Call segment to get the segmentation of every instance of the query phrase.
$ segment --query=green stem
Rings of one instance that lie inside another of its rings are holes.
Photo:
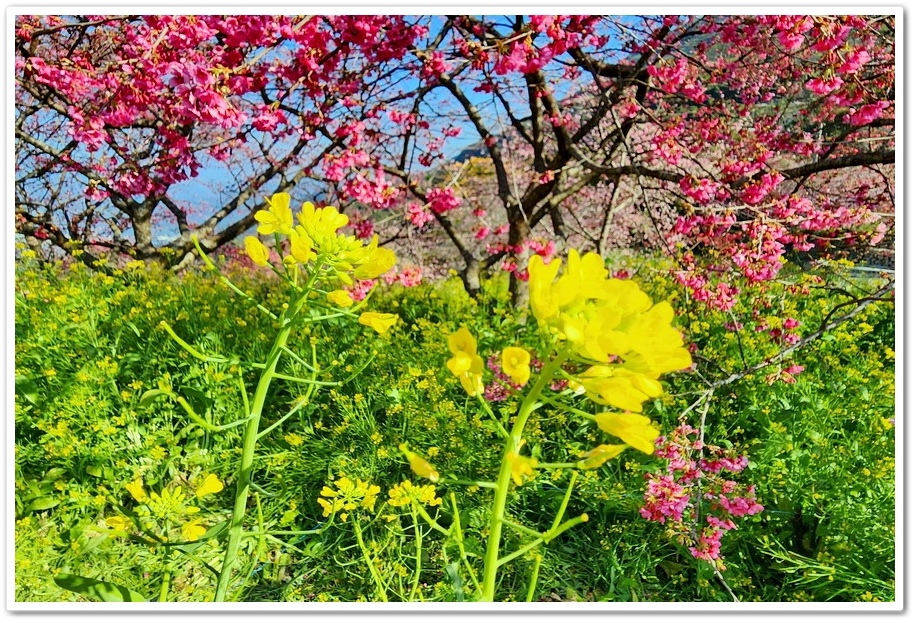
[[[310,396],[303,400],[298,400],[292,409],[286,414],[273,424],[259,433],[258,438],[262,437],[267,434],[280,425],[297,412],[308,403]]]
[[[248,500],[260,419],[274,373],[292,329],[292,321],[306,302],[307,295],[303,295],[296,303],[291,314],[283,316],[283,324],[270,350],[264,370],[257,385],[251,406],[250,420],[246,426],[243,438],[242,455],[237,477],[235,502],[229,528],[229,537],[214,599],[218,602],[225,601],[228,590],[232,567],[237,555],[242,533],[242,523],[244,518]]]
[[[505,556],[497,561],[497,565],[500,566],[524,554],[538,546],[547,543],[569,529],[588,520],[588,516],[584,514],[566,521],[555,529],[550,530],[542,535],[537,539],[526,544],[517,550]]]
[[[421,516],[429,524],[432,529],[434,529],[447,537],[450,535],[450,532],[433,519],[420,504],[421,503],[412,500],[413,511]]]
[[[415,564],[415,572],[410,593],[407,600],[413,602],[417,591],[422,570],[422,535],[419,524],[417,520],[417,512],[412,508],[412,515],[414,527],[416,547]]]
[[[522,525],[516,523],[504,518],[502,521],[503,524],[512,528],[519,532],[536,538],[540,538],[543,536],[542,533]]]
[[[378,595],[381,601],[388,602],[384,585],[381,579],[362,538],[362,534],[359,522],[357,518],[353,517],[354,532],[357,539],[357,542],[369,569],[371,575],[376,583]]]
[[[163,319],[158,325],[166,331],[175,342],[193,356],[198,359],[205,362],[220,363],[232,363],[232,361],[225,358],[206,355],[202,353],[193,347],[184,340],[180,338],[170,325]]]
[[[197,249],[199,254],[203,259],[209,268],[217,274],[222,282],[233,291],[248,300],[255,304],[256,308],[274,319],[278,319],[275,314],[257,302],[253,297],[240,289],[225,276],[221,274],[218,268],[202,249],[196,236],[192,236],[192,241]]]
[[[483,584],[481,594],[481,601],[494,601],[498,568],[504,561],[499,560],[499,550],[501,542],[501,535],[512,474],[511,465],[507,457],[510,452],[516,452],[521,447],[524,429],[528,419],[536,407],[541,393],[551,380],[555,372],[560,369],[567,356],[566,352],[560,352],[554,360],[544,366],[531,389],[520,406],[519,411],[505,444],[500,471],[496,483],[496,488],[491,515],[487,547],[485,555]]]
[[[171,578],[171,570],[169,560],[171,553],[171,548],[164,548],[163,559],[163,564],[165,568],[162,579],[158,600],[159,603],[163,603],[167,601]],[[165,522],[165,534],[168,535],[170,526],[168,521]]]
[[[576,481],[578,477],[578,472],[573,471],[571,475],[569,484],[563,500],[550,529],[549,533],[552,533],[557,530],[568,505]]]
[[[530,602],[533,600],[538,579],[541,563],[543,559],[543,555],[537,554],[535,557],[531,576],[529,582],[528,592],[526,598],[526,602]]]
[[[509,434],[503,425],[499,420],[492,410],[490,406],[482,395],[478,392],[477,397],[481,405],[484,409],[490,416],[492,420],[497,426],[503,438],[508,438]]]
[[[478,595],[480,594],[481,587],[473,567],[468,559],[467,553],[464,547],[463,535],[460,522],[460,514],[454,492],[450,492],[450,497],[453,509],[454,519],[453,527],[456,532],[456,540],[459,550],[459,554],[467,570],[468,575],[472,582]]]
[[[596,421],[596,417],[595,415],[565,404],[549,397],[544,397],[542,401],[567,411],[579,415],[591,421]]]

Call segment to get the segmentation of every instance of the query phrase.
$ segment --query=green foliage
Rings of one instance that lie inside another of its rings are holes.
[[[241,431],[234,427],[216,435],[189,417],[178,396],[205,422],[220,426],[238,420],[242,408],[239,384],[251,391],[258,379],[233,360],[262,362],[270,346],[271,322],[208,276],[133,265],[105,276],[76,265],[67,268],[24,262],[17,268],[16,317],[15,561],[17,601],[64,601],[158,594],[160,573],[170,567],[175,601],[212,600],[214,568],[221,563],[225,540],[210,533],[185,555],[165,562],[161,552],[115,536],[105,521],[133,503],[124,487],[140,475],[153,490],[193,481],[205,472],[221,475],[227,487],[208,502],[208,512],[225,520],[231,508],[231,470]],[[632,452],[582,475],[569,502],[568,517],[587,512],[589,520],[540,549],[508,564],[499,599],[525,600],[532,565],[541,565],[536,600],[643,601],[730,601],[727,585],[741,601],[885,601],[894,599],[895,541],[894,308],[879,302],[792,356],[791,363],[806,367],[793,384],[771,376],[780,366],[766,367],[716,391],[705,418],[707,443],[733,446],[752,460],[740,479],[754,485],[765,512],[744,521],[722,541],[726,568],[721,579],[666,535],[666,527],[640,518],[645,473],[658,470],[658,459]],[[491,493],[472,482],[494,479],[501,437],[489,419],[481,418],[456,379],[445,368],[447,335],[465,324],[477,338],[484,360],[504,345],[534,335],[534,322],[512,316],[504,281],[486,282],[479,300],[466,296],[458,279],[406,289],[394,286],[375,295],[373,306],[402,316],[393,329],[380,338],[336,320],[314,325],[300,337],[329,347],[347,384],[321,393],[261,439],[251,511],[259,534],[243,538],[244,575],[250,583],[236,598],[254,601],[356,601],[377,599],[377,590],[352,531],[337,530],[317,502],[322,487],[343,476],[377,485],[381,492],[362,538],[391,599],[462,600],[473,590],[464,581],[455,545],[405,511],[385,505],[389,490],[413,475],[397,447],[404,442],[430,460],[445,479],[466,478],[468,486],[453,487],[459,515],[441,487],[442,504],[428,511],[445,528],[458,521],[468,534],[486,529]],[[700,373],[720,379],[779,352],[765,331],[724,329],[733,316],[702,311],[672,288],[660,265],[645,262],[635,278],[655,300],[672,300],[689,341],[696,343]],[[745,295],[770,301],[774,318],[797,317],[803,334],[816,330],[830,309],[848,298],[826,287],[791,297],[781,285]],[[539,469],[536,481],[515,491],[512,521],[546,531],[568,484],[559,474]],[[545,442],[535,450],[545,462],[578,453],[599,434],[546,407],[531,418]],[[705,388],[696,374],[679,374],[666,380],[667,393],[646,410],[667,431]],[[279,422],[299,398],[287,383],[271,390],[261,429]],[[232,279],[262,300],[283,304],[276,282],[237,275]],[[196,349],[225,356],[226,362],[200,362],[174,343],[158,324],[164,319]],[[486,545],[470,538],[464,544],[473,560]],[[749,298],[740,300],[733,313],[740,316],[753,305]],[[511,398],[493,407],[512,414],[517,406]],[[416,525],[423,528],[418,556]]]

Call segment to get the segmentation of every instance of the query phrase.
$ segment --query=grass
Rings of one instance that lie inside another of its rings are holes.
[[[178,276],[137,265],[107,275],[25,261],[16,268],[16,601],[85,601],[54,583],[55,575],[70,573],[114,582],[149,597],[158,595],[164,570],[171,569],[170,601],[208,601],[215,585],[208,568],[221,565],[224,539],[203,539],[186,555],[165,560],[161,550],[114,537],[104,521],[132,501],[124,487],[140,473],[151,490],[180,485],[205,473],[217,474],[228,485],[202,508],[208,528],[228,518],[239,429],[217,435],[190,424],[179,405],[170,400],[142,401],[143,394],[169,378],[173,387],[216,423],[238,419],[241,382],[250,393],[258,377],[244,362],[263,360],[270,346],[271,324],[210,276],[193,273]],[[569,502],[568,517],[586,512],[590,518],[537,551],[508,563],[499,582],[497,600],[524,601],[535,564],[539,580],[531,598],[546,601],[730,601],[732,593],[742,601],[891,601],[895,595],[894,303],[876,303],[777,366],[764,368],[717,390],[705,416],[705,440],[748,456],[751,464],[738,478],[754,487],[765,512],[741,519],[724,540],[722,577],[672,539],[668,527],[640,518],[646,475],[661,470],[659,459],[630,451],[597,470],[582,472]],[[406,440],[444,475],[435,492],[444,502],[428,511],[446,528],[460,522],[470,565],[480,565],[489,517],[490,490],[472,483],[494,479],[500,451],[499,434],[444,368],[447,335],[464,324],[478,337],[483,356],[534,336],[535,326],[511,314],[502,281],[489,282],[480,300],[467,298],[456,279],[409,289],[395,287],[379,293],[372,307],[399,313],[403,322],[381,339],[342,323],[317,324],[307,336],[344,371],[368,367],[346,386],[324,392],[261,440],[248,531],[285,533],[243,538],[244,565],[230,596],[243,601],[366,601],[385,593],[390,600],[457,601],[471,589],[456,545],[406,511],[384,504],[390,489],[413,476],[397,446]],[[655,300],[671,299],[687,338],[697,345],[698,372],[665,378],[667,393],[646,411],[667,432],[683,414],[696,426],[701,414],[688,408],[706,388],[701,379],[720,379],[772,356],[788,345],[771,335],[787,317],[796,318],[802,335],[816,330],[832,308],[849,297],[814,282],[808,294],[791,294],[780,284],[747,292],[731,314],[711,312],[684,298],[658,265],[636,277]],[[603,442],[594,427],[545,407],[532,418],[531,451],[548,463]],[[508,511],[511,520],[546,531],[565,490],[567,477],[546,469],[510,495]],[[344,475],[380,486],[379,503],[360,513],[362,548],[351,525],[325,518],[317,501],[322,488]],[[261,430],[280,420],[297,397],[289,384],[272,386]],[[165,319],[196,348],[240,360],[232,364],[202,362],[186,354],[158,326]],[[277,284],[243,272],[233,278],[260,300],[280,302]],[[805,368],[791,383],[772,375],[791,363]],[[515,412],[512,398],[493,407],[499,412]],[[724,325],[739,319],[748,326],[735,332]],[[526,538],[507,529],[508,546]],[[752,320],[764,300],[771,308]],[[366,569],[370,560],[383,588]]]

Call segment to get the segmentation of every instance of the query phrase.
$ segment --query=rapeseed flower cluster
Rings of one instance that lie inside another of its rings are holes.
[[[558,371],[569,383],[569,387],[599,404],[620,410],[601,413],[593,418],[601,430],[623,441],[625,445],[602,445],[584,454],[579,466],[591,470],[618,455],[629,446],[651,455],[660,432],[642,412],[645,401],[663,394],[659,378],[662,374],[691,367],[692,360],[680,334],[672,325],[674,310],[667,301],[655,303],[635,282],[611,277],[601,257],[593,252],[582,256],[575,249],[568,254],[565,270],[561,273],[562,262],[559,257],[546,264],[540,256],[533,256],[528,264],[531,313],[562,355],[586,366],[578,371]],[[457,377],[468,394],[474,396],[483,392],[483,360],[477,353],[477,342],[467,328],[463,327],[448,337],[448,346],[453,356],[445,365]],[[522,347],[510,346],[501,351],[501,371],[518,387],[527,385],[531,374],[531,354]],[[519,483],[533,467],[513,455],[513,478]]]
[[[349,512],[361,508],[372,511],[380,490],[379,486],[370,484],[358,479],[354,482],[350,478],[343,476],[334,482],[334,487],[324,486],[317,501],[322,508],[324,517],[330,517],[339,512],[341,521],[346,521],[349,516]]]
[[[421,505],[436,506],[441,505],[442,500],[436,496],[435,486],[429,484],[425,485],[414,485],[408,480],[406,480],[389,490],[388,505],[394,507],[406,506],[412,502],[415,502]]]
[[[349,223],[349,218],[332,206],[317,208],[310,202],[304,203],[300,212],[295,216],[290,206],[291,199],[289,193],[277,193],[267,199],[268,209],[256,211],[254,216],[258,223],[257,232],[262,235],[275,235],[283,266],[287,269],[302,266],[311,268],[323,282],[344,286],[327,292],[326,299],[329,304],[345,309],[354,305],[354,298],[345,288],[357,282],[376,279],[393,268],[397,260],[393,251],[379,247],[377,234],[366,246],[353,235],[345,235],[337,231]],[[247,236],[244,240],[245,252],[257,266],[272,266],[270,251],[257,236]],[[367,312],[360,315],[359,322],[381,334],[387,332],[399,318],[394,314]],[[286,237],[289,243],[285,251],[279,237]]]
[[[375,279],[390,270],[396,262],[396,256],[391,250],[379,247],[377,234],[367,246],[354,236],[341,234],[338,230],[348,224],[349,218],[332,206],[317,208],[310,202],[304,203],[296,218],[300,224],[295,224],[289,193],[277,193],[267,200],[268,209],[255,212],[255,218],[259,224],[257,230],[259,234],[284,236],[289,239],[289,254],[282,258],[285,265],[305,265],[312,262],[328,269],[333,276],[345,285],[352,285],[355,280]],[[259,266],[267,266],[270,258],[268,248],[256,236],[247,236],[244,241],[247,254]]]
[[[205,497],[223,491],[224,485],[215,474],[208,474],[197,483],[189,493],[179,486],[165,488],[160,492],[146,491],[142,478],[137,478],[125,487],[133,499],[141,505],[135,510],[139,520],[147,532],[155,532],[155,524],[170,525],[180,525],[181,536],[188,541],[197,541],[208,531],[202,524],[203,519],[195,516],[200,512],[200,508],[187,504],[192,499],[201,500]],[[133,523],[129,518],[122,516],[116,516],[106,519],[106,524],[118,535],[130,532],[133,528]],[[168,540],[167,535],[163,535],[163,540]]]

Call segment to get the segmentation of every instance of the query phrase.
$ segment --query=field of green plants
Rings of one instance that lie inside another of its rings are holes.
[[[663,259],[614,257],[611,271],[623,270],[653,302],[668,301],[676,314],[670,321],[689,347],[693,366],[620,391],[642,391],[635,404],[609,399],[623,414],[601,414],[602,377],[572,370],[544,322],[546,294],[532,293],[532,309],[515,309],[509,302],[506,279],[493,278],[473,300],[457,278],[412,287],[380,286],[365,303],[322,290],[308,274],[243,265],[174,273],[138,262],[115,268],[41,263],[25,250],[16,270],[15,600],[19,602],[136,601],[354,602],[359,601],[786,602],[895,600],[895,331],[893,302],[877,301],[775,364],[753,368],[786,348],[757,326],[735,327],[733,315],[767,300],[758,323],[778,328],[786,317],[796,318],[804,337],[848,311],[857,280],[839,267],[832,278],[786,269],[784,278],[745,292],[732,312],[714,312],[690,299],[670,278]],[[576,329],[567,317],[561,328],[571,343]]]

